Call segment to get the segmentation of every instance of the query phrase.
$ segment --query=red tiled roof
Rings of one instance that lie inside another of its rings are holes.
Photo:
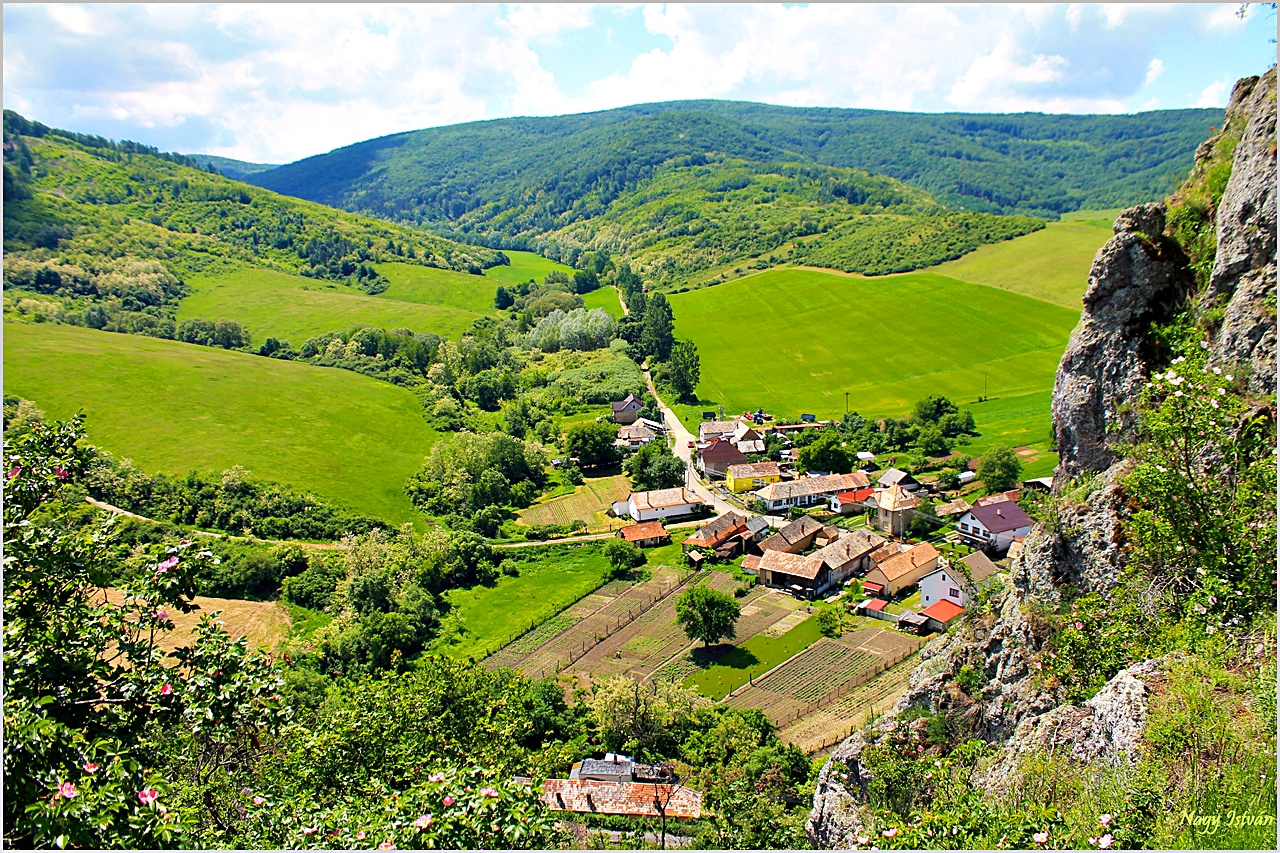
[[[885,589],[883,585],[875,582],[865,581],[863,584],[863,589],[873,592],[881,592]]]
[[[667,818],[701,818],[702,793],[687,788],[661,784],[570,779],[547,779],[539,798],[552,810],[585,813],[612,814],[645,817],[659,817],[664,808]]]
[[[871,486],[859,489],[840,493],[834,496],[837,501],[841,503],[851,503],[865,501],[867,497],[871,496],[875,490]]]
[[[862,605],[863,609],[877,612],[881,611],[886,607],[888,603],[885,599],[873,598],[866,602]]]
[[[657,538],[664,538],[668,535],[661,521],[654,520],[624,527],[620,531],[622,538],[629,542],[634,542]]]
[[[743,569],[758,570],[761,562],[761,557],[757,555],[748,555],[743,558],[742,565]]]
[[[948,600],[943,599],[922,610],[920,615],[931,618],[943,624],[947,624],[962,613],[965,609]]]

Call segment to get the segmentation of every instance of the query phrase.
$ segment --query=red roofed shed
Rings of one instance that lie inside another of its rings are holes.
[[[949,625],[953,621],[964,612],[964,608],[948,600],[944,599],[921,611],[920,615],[926,617],[934,624],[930,625],[934,630],[945,631]]]

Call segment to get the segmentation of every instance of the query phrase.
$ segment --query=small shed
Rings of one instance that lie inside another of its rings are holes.
[[[622,527],[618,532],[618,537],[642,548],[654,547],[669,541],[669,536],[661,521],[656,520]]]
[[[926,616],[908,610],[900,614],[898,620],[898,625],[900,629],[921,635],[929,632],[930,619]]]
[[[964,608],[951,601],[943,599],[924,609],[919,615],[929,621],[928,630],[942,632],[964,612]]]

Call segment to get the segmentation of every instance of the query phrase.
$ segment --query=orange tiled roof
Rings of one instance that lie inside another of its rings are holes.
[[[668,535],[661,521],[654,520],[624,527],[620,531],[622,538],[629,542],[641,541],[656,538],[664,538]]]
[[[701,818],[702,793],[690,789],[663,784],[569,779],[548,779],[539,798],[552,810],[584,813],[611,814],[644,817],[659,817],[664,809],[668,818]]]

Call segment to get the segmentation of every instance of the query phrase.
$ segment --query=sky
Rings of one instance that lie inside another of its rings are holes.
[[[1235,79],[1261,73],[1276,62],[1276,13],[1264,5],[1215,4],[927,5],[815,4],[735,5],[623,4],[304,5],[46,4],[4,3],[3,105],[48,125],[190,153],[208,153],[256,162],[284,163],[392,132],[519,115],[559,115],[650,102],[696,98],[756,101],[778,105],[852,107],[907,111],[1117,113],[1226,104]]]

